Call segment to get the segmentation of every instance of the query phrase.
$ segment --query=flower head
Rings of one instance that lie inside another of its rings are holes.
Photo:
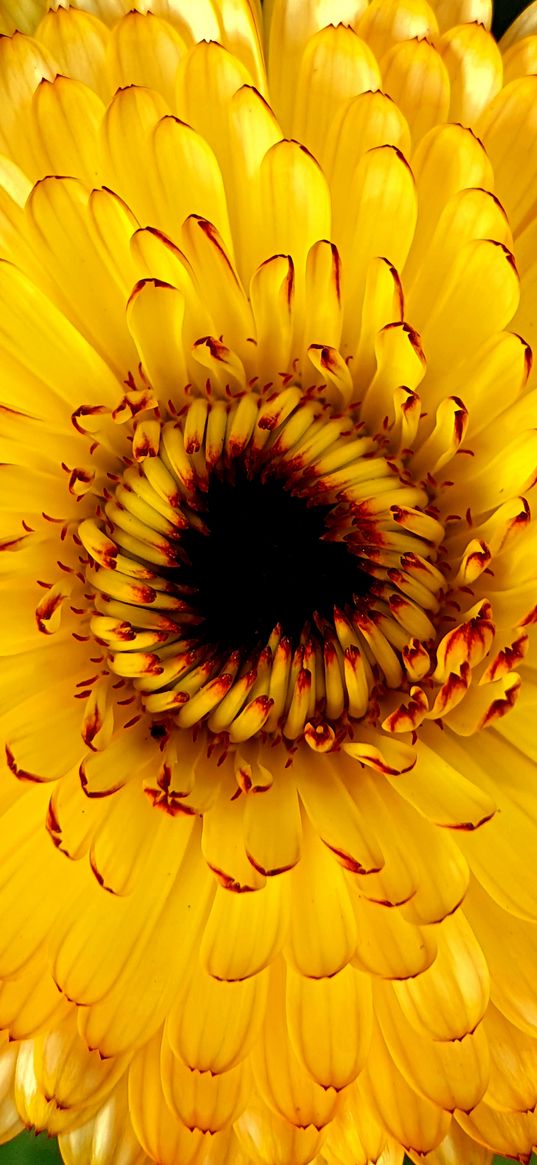
[[[537,338],[537,38],[532,7],[497,46],[488,1],[276,0],[158,0],[133,10],[122,0],[86,0],[58,7],[35,0],[2,10],[0,209],[1,678],[0,1011],[4,1138],[26,1125],[56,1133],[67,1165],[309,1165],[401,1165],[404,1152],[431,1165],[488,1164],[497,1150],[526,1162],[537,1139],[537,1004],[532,973],[537,941],[536,823],[533,634],[537,605],[533,502],[537,454],[530,346]]]

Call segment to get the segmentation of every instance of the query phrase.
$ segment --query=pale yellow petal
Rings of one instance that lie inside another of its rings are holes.
[[[439,50],[448,71],[451,87],[450,120],[467,125],[475,124],[481,113],[501,89],[503,78],[502,56],[494,39],[481,24],[476,22],[458,26],[445,32],[439,42]]]
[[[450,81],[448,72],[440,54],[435,47],[424,38],[398,42],[382,59],[383,90],[393,99],[406,118],[410,129],[414,148],[422,136],[437,124],[447,119],[450,103]]]
[[[305,144],[323,165],[325,160],[325,143],[332,124],[344,104],[361,93],[380,88],[381,76],[374,55],[366,42],[358,37],[351,26],[340,23],[323,29],[309,39],[303,52],[298,74],[296,100],[292,119],[290,136]]]
[[[357,23],[367,7],[366,0],[324,0],[317,4],[304,3],[300,0],[272,0],[269,6],[268,17],[269,34],[268,39],[269,79],[270,91],[275,104],[276,112],[286,133],[290,133],[294,96],[292,87],[288,85],[289,76],[295,76],[304,49],[309,39],[328,25],[348,24],[356,31]]]
[[[164,98],[174,112],[177,67],[186,50],[185,43],[169,22],[161,19],[150,11],[145,15],[132,10],[112,28],[108,42],[106,64],[109,82],[112,92],[119,88],[131,85],[137,85],[157,90]]]
[[[105,24],[89,11],[85,11],[71,6],[67,7],[60,6],[46,12],[37,29],[37,38],[53,56],[62,75],[82,82],[103,98],[109,97],[109,88],[105,70],[105,64],[109,33]]]

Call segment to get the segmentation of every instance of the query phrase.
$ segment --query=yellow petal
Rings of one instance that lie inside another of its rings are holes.
[[[130,782],[113,799],[95,832],[90,851],[90,863],[99,883],[110,893],[121,895],[132,893],[139,879],[147,875],[148,863],[158,820],[137,782]],[[121,845],[118,845],[118,836],[121,836]]]
[[[492,22],[492,0],[434,0],[434,10],[441,31],[456,25],[475,22],[481,23],[485,28],[489,29]],[[468,1164],[473,1165],[473,1162]]]
[[[309,39],[302,56],[296,83],[296,97],[291,126],[291,136],[304,143],[323,165],[325,143],[332,123],[342,105],[361,93],[379,88],[381,79],[377,63],[371,50],[365,41],[360,39],[350,26],[341,23],[322,29]]]
[[[451,85],[450,120],[467,125],[475,124],[481,113],[496,95],[502,86],[503,74],[502,56],[494,38],[478,23],[469,23],[450,29],[444,33],[439,42],[439,51],[447,68]]]
[[[210,976],[195,963],[189,983],[178,997],[171,1010],[166,1023],[166,1037],[172,1050],[190,1069],[217,1074],[227,1071],[246,1057],[259,1036],[265,1011],[268,982],[265,971],[242,982],[221,982]]]
[[[250,307],[231,258],[215,226],[197,214],[192,214],[183,225],[183,245],[200,287],[204,289],[204,295],[216,328],[215,334],[247,367],[252,347],[251,339],[254,331],[254,324]]]
[[[493,1107],[504,1110],[527,1111],[535,1107],[537,1095],[537,1041],[518,1029],[495,1007],[490,1004],[482,1025],[489,1041],[491,1060],[491,1070],[486,1099]]]
[[[166,1100],[172,1110],[187,1127],[205,1132],[219,1132],[238,1116],[245,1106],[250,1085],[249,1066],[242,1063],[226,1072],[217,1074],[192,1070],[174,1055],[164,1037],[162,1046],[161,1067],[163,1089]]]
[[[56,1105],[53,1098],[49,1099],[44,1092],[36,1075],[35,1050],[33,1041],[27,1041],[19,1047],[14,1085],[15,1102],[23,1120],[28,1125],[39,1131],[50,1129],[51,1135],[57,1135],[75,1124],[80,1113],[62,1109]]]
[[[257,1103],[251,1102],[246,1110],[235,1124],[235,1130],[241,1147],[248,1156],[247,1159],[256,1159],[263,1165],[287,1165],[291,1161],[296,1165],[307,1165],[315,1159],[323,1140],[323,1132],[310,1125],[306,1128],[298,1128],[258,1101]]]
[[[212,151],[203,137],[174,117],[167,116],[162,118],[155,127],[152,144],[155,161],[155,171],[154,180],[157,186],[159,207],[159,225],[173,237],[180,241],[180,226],[188,216],[194,214],[201,219],[205,218],[222,234],[229,248],[231,243],[226,197],[220,169]]]
[[[186,969],[199,945],[203,928],[213,895],[212,879],[199,854],[199,837],[196,829],[175,880],[166,869],[165,880],[166,898],[155,901],[153,877],[146,887],[143,880],[139,883],[138,895],[122,901],[133,905],[136,911],[147,910],[141,927],[126,923],[125,945],[119,953],[121,970],[108,992],[89,1008],[83,1009],[80,1020],[81,1033],[89,1047],[97,1047],[104,1056],[117,1055],[147,1040],[158,1028],[167,1014]],[[163,827],[157,832],[150,860],[154,875],[156,868],[155,849],[166,852],[169,841],[169,824],[177,831],[178,821],[162,816]],[[150,889],[149,910],[141,901]],[[183,937],[180,945],[175,941],[178,933]],[[62,952],[64,963],[66,954],[65,948]],[[95,990],[95,976],[91,986]]]
[[[533,1113],[500,1113],[491,1107],[483,1100],[470,1115],[457,1114],[457,1120],[468,1135],[480,1141],[498,1153],[508,1152],[521,1161],[530,1161],[532,1150],[537,1138],[537,1115]]]
[[[107,67],[112,91],[131,85],[143,86],[159,91],[173,111],[175,103],[176,74],[179,62],[186,51],[185,43],[169,22],[161,19],[150,11],[144,15],[136,11],[130,11],[112,28],[107,49]]]
[[[350,898],[340,866],[315,835],[306,819],[303,823],[303,846],[301,862],[288,876],[291,886],[291,910],[287,954],[292,964],[300,973],[316,978],[336,973],[350,961],[356,947],[356,931]]]
[[[183,354],[179,351],[175,359],[186,362],[190,380],[195,378],[196,364],[190,356],[190,350],[200,336],[206,336],[215,330],[210,315],[202,301],[194,282],[194,275],[186,257],[166,235],[151,228],[136,230],[130,242],[131,260],[136,263],[137,275],[150,282],[158,281],[169,284],[179,292],[184,300],[184,318],[182,334],[182,344]],[[177,338],[173,333],[168,340],[173,354],[173,344],[177,344]],[[135,297],[136,291],[130,285],[129,290]],[[159,362],[162,366],[162,353]]]
[[[416,870],[409,861],[408,848],[402,841],[400,830],[396,824],[399,805],[393,799],[394,795],[387,783],[365,770],[358,770],[360,779],[356,779],[356,760],[352,759],[341,764],[345,778],[346,787],[358,810],[360,824],[366,835],[379,840],[378,847],[382,837],[382,851],[383,863],[379,873],[356,874],[356,885],[360,892],[375,901],[396,904],[408,901],[415,895],[417,886]]]
[[[467,1165],[493,1165],[492,1153],[484,1146],[466,1134],[456,1121],[452,1120],[448,1133],[438,1147],[425,1157],[427,1165],[458,1165],[462,1160]],[[419,1155],[415,1156],[411,1152],[410,1159],[417,1165],[422,1165]]]
[[[98,800],[89,801],[82,789],[78,771],[63,776],[63,778],[54,788],[51,796],[47,813],[47,828],[54,843],[67,857],[77,860],[86,853],[93,837],[95,829],[100,820],[104,810],[103,803]]]
[[[185,304],[181,291],[167,283],[156,280],[143,280],[137,284],[129,300],[127,311],[127,323],[137,349],[141,363],[151,384],[164,404],[186,385],[189,380],[181,341]],[[166,348],[162,344],[163,332],[166,336]]]
[[[121,378],[126,368],[135,367],[136,353],[125,332],[123,300],[117,287],[109,281],[107,269],[95,245],[94,233],[88,221],[86,191],[80,182],[69,178],[46,178],[35,186],[28,201],[29,238],[44,267],[53,273],[50,295],[65,314]]]
[[[436,18],[432,7],[422,0],[406,0],[402,3],[392,0],[372,0],[361,19],[358,26],[359,34],[365,38],[379,59],[397,42],[423,37],[434,39],[438,29]]]
[[[394,985],[395,994],[403,1010],[413,1027],[437,1040],[457,1040],[473,1030],[485,1013],[489,996],[489,974],[484,955],[461,909],[442,921],[435,931],[438,947],[436,958],[430,967],[417,977]]]
[[[33,1064],[38,1087],[49,1100],[53,1100],[59,1109],[76,1109],[102,1102],[113,1089],[126,1067],[126,1061],[119,1058],[103,1061],[96,1052],[89,1052],[78,1035],[75,1010],[71,1009],[68,1016],[52,1030],[37,1037],[33,1043]]]
[[[297,791],[287,772],[275,771],[273,766],[272,773],[275,778],[270,788],[259,792],[254,789],[247,795],[244,810],[244,844],[248,858],[255,868],[268,876],[273,876],[292,868],[300,859],[302,829]]]
[[[466,764],[466,771],[481,790],[494,797],[499,811],[482,832],[488,834],[486,847],[479,833],[459,835],[459,843],[473,872],[490,895],[505,909],[511,910],[519,917],[536,920],[537,887],[532,865],[527,871],[524,854],[532,851],[534,845],[535,797],[531,777],[533,762],[516,748],[511,747],[498,736],[490,737],[483,732],[478,748],[463,749],[453,741],[452,755],[457,756],[458,762]],[[491,781],[490,772],[497,773],[497,780]],[[484,685],[477,690],[482,691],[495,685]],[[462,762],[462,758],[467,752],[468,759]]]
[[[405,921],[398,908],[368,900],[364,897],[358,897],[355,892],[353,899],[358,935],[354,964],[362,970],[379,977],[401,981],[422,975],[433,962],[436,956],[435,934]]]
[[[353,365],[354,378],[357,389],[365,390],[373,378],[376,365],[376,341],[378,333],[391,323],[403,321],[403,293],[401,283],[395,267],[385,258],[374,257],[369,264],[365,278],[363,306],[358,343]],[[407,392],[413,391],[406,386]],[[407,445],[413,443],[408,440]]]
[[[459,125],[440,125],[432,129],[419,143],[412,160],[412,165],[418,192],[419,217],[413,245],[405,271],[405,280],[412,281],[416,274],[427,261],[429,245],[443,208],[453,195],[464,189],[478,187],[487,190],[493,189],[493,169],[482,144],[470,130]]]
[[[506,209],[515,235],[535,216],[536,199],[535,188],[535,163],[530,145],[536,114],[537,79],[534,75],[513,81],[504,87],[484,111],[476,126],[492,162],[495,176],[495,190]],[[516,184],[512,180],[513,173],[521,175]]]
[[[2,1026],[9,1035],[11,1040],[25,1040],[46,1029],[53,1029],[65,1019],[72,1008],[60,994],[47,968],[38,959],[31,962],[27,971],[14,978],[7,979],[0,985],[0,1014]]]
[[[164,1165],[176,1165],[178,1160],[187,1165],[192,1165],[199,1160],[198,1153],[204,1151],[210,1137],[197,1129],[191,1130],[186,1127],[166,1103],[163,1092],[161,1070],[161,1051],[162,1035],[159,1033],[134,1056],[129,1073],[128,1093],[130,1113],[138,1142],[153,1161],[157,1160]]]
[[[206,861],[221,884],[231,892],[239,894],[250,891],[261,891],[265,883],[265,875],[259,872],[248,859],[244,843],[243,828],[244,798],[233,799],[234,790],[223,782],[213,805],[203,816],[202,851]]]
[[[359,163],[351,180],[345,217],[339,222],[335,219],[334,232],[347,276],[346,293],[347,312],[343,332],[343,341],[353,352],[356,342],[356,315],[361,310],[365,277],[370,260],[378,256],[384,257],[400,271],[403,267],[413,238],[417,211],[415,184],[410,168],[397,148],[390,146],[382,146],[368,151]]]
[[[284,882],[288,874],[268,880],[260,892],[239,894],[218,885],[205,929],[201,949],[201,962],[209,973],[218,979],[233,981],[247,978],[261,970],[271,962],[284,941],[288,924],[288,887]]]
[[[218,35],[208,43],[203,41],[192,48],[180,64],[177,80],[177,113],[180,118],[195,129],[213,150],[221,168],[226,186],[233,178],[232,136],[228,125],[233,95],[245,85],[252,85],[252,77],[242,62],[217,43]],[[196,213],[198,208],[193,207],[191,212]]]
[[[504,84],[521,77],[535,74],[537,63],[537,39],[536,35],[530,35],[514,43],[503,55]]]
[[[287,134],[291,131],[294,94],[288,78],[296,75],[304,49],[311,38],[327,25],[347,24],[356,30],[357,22],[366,8],[365,0],[329,0],[319,5],[303,3],[299,0],[273,0],[268,14],[269,22],[268,50],[269,64],[269,87],[277,114]]]
[[[137,725],[128,735],[121,729],[117,730],[104,751],[91,753],[86,756],[80,767],[80,780],[86,796],[90,798],[99,798],[126,785],[152,757],[152,748],[146,741],[144,729]]]
[[[62,6],[46,12],[37,29],[37,38],[53,56],[58,65],[60,74],[67,78],[72,78],[82,82],[105,100],[109,95],[109,87],[105,67],[106,52],[110,34],[105,24],[93,14],[76,8]]]
[[[333,349],[338,347],[341,335],[342,313],[341,261],[337,248],[326,240],[321,240],[312,247],[308,255],[306,273],[307,300],[304,333],[304,346],[308,348],[310,344],[329,346]]]
[[[265,95],[267,85],[263,46],[262,27],[263,23],[260,0],[224,0],[219,6],[223,33],[221,40],[225,47],[244,63],[251,75],[258,90]]]
[[[151,933],[165,910],[173,880],[183,858],[186,876],[193,861],[194,842],[188,850],[193,829],[199,846],[198,832],[190,819],[172,820],[159,814],[160,826],[153,848],[153,860],[160,877],[158,895],[152,884],[149,888],[142,881],[135,896],[120,898],[107,894],[98,885],[90,871],[82,869],[81,877],[83,890],[76,914],[67,903],[63,916],[59,921],[51,942],[54,953],[54,977],[66,996],[85,1003],[93,1003],[103,998],[117,982],[119,976],[133,970],[142,945],[151,941]],[[210,874],[205,871],[204,862],[200,861],[200,890],[211,886]],[[184,888],[177,904],[177,909],[187,911]],[[109,950],[109,958],[103,959],[103,950]],[[79,958],[84,950],[87,957]],[[115,934],[118,942],[112,942]]]
[[[393,1062],[380,1031],[377,1027],[374,1034],[367,1070],[363,1084],[365,1094],[387,1131],[404,1147],[423,1154],[435,1148],[446,1134],[450,1121],[448,1114],[430,1101],[420,1096],[410,1087]]]
[[[512,254],[502,244],[486,240],[477,240],[464,245],[456,256],[448,277],[424,326],[422,334],[424,348],[429,366],[433,369],[444,366],[447,361],[454,363],[464,354],[485,341],[494,333],[506,327],[517,309],[519,298],[519,280]]]
[[[294,267],[290,256],[276,255],[261,264],[254,273],[250,285],[250,299],[254,316],[257,342],[257,358],[262,377],[270,383],[280,384],[279,376],[283,376],[287,371],[291,359],[293,330]]]
[[[505,332],[490,337],[479,349],[469,354],[461,372],[464,382],[464,402],[468,410],[468,435],[471,441],[475,435],[490,424],[494,425],[500,415],[514,403],[522,392],[531,371],[527,343],[512,332]],[[445,377],[441,374],[434,387],[434,391],[441,394],[446,383]],[[487,400],[486,412],[478,406],[485,395]]]
[[[294,1051],[309,1074],[324,1088],[342,1089],[355,1079],[366,1062],[371,1033],[371,992],[368,977],[349,965],[330,978],[308,979],[288,966],[286,984],[286,1010],[289,1035]]]
[[[94,1115],[91,1110],[87,1113],[88,1119],[76,1128],[60,1135],[59,1141],[63,1160],[69,1165],[74,1165],[82,1158],[90,1165],[112,1165],[119,1160],[128,1165],[146,1165],[146,1159],[134,1134],[128,1114],[128,1102],[125,1080]]]
[[[48,706],[43,707],[43,695],[38,693],[19,700],[16,707],[2,716],[1,729],[4,739],[5,754],[11,771],[23,781],[46,782],[54,779],[78,763],[80,756],[80,711],[73,698],[75,687],[74,678],[68,678],[63,684],[51,685],[48,690],[51,698],[58,701],[58,707],[62,709],[57,720],[58,730],[62,732],[64,746],[62,759],[58,758],[52,749],[46,750],[42,747],[41,735],[49,722],[50,710]],[[39,616],[46,620],[48,615],[42,608]],[[54,658],[51,654],[49,662],[54,667]]]
[[[262,242],[263,221],[262,217],[260,165],[263,157],[271,147],[281,140],[282,133],[272,111],[260,94],[252,86],[244,84],[234,93],[229,104],[228,126],[230,149],[229,157],[230,169],[227,175],[227,184],[229,208],[238,269],[245,283],[252,278],[255,267],[262,260],[268,262]],[[261,352],[259,366],[263,366]]]
[[[438,751],[433,751],[425,742],[420,740],[416,767],[401,778],[388,778],[396,791],[437,825],[458,830],[473,830],[489,820],[496,811],[496,804],[490,795],[482,791],[443,758],[440,741]]]
[[[439,53],[426,39],[412,39],[397,44],[387,53],[382,62],[383,89],[395,102],[407,120],[411,133],[414,148],[424,134],[437,124],[447,120],[450,101],[450,86],[448,72]]]
[[[491,997],[495,1005],[510,1022],[533,1038],[537,1035],[537,1009],[535,1000],[533,968],[537,949],[537,926],[512,916],[497,905],[474,879],[471,884],[465,904],[465,911],[484,952],[490,970],[491,982]]]
[[[337,1098],[334,1088],[324,1088],[315,1082],[299,1061],[287,1036],[287,1026],[285,1004],[286,971],[284,962],[280,959],[273,966],[270,973],[269,992],[264,1028],[253,1055],[252,1061],[256,1085],[263,1100],[278,1114],[298,1127],[305,1128],[311,1125],[320,1128],[328,1124],[334,1114]]]
[[[0,327],[0,336],[7,351],[20,360],[21,356],[28,371],[42,382],[46,398],[60,398],[72,412],[80,402],[95,401],[95,384],[99,385],[100,402],[116,405],[120,392],[119,384],[107,366],[90,345],[55,306],[16,268],[4,262],[0,264],[0,292],[6,305]],[[72,367],[77,367],[76,389],[73,384]]]
[[[139,275],[130,252],[130,238],[138,225],[137,221],[121,199],[108,189],[98,189],[90,194],[88,205],[90,219],[95,228],[95,244],[113,280],[120,288],[125,301]]]
[[[0,29],[3,34],[11,34],[17,27],[21,32],[29,33],[34,30],[41,14],[42,5],[39,0],[26,0],[22,3],[18,0],[5,0],[2,6],[2,12],[0,20]]]
[[[331,234],[329,193],[325,178],[316,162],[306,149],[295,142],[284,141],[272,147],[266,154],[261,165],[261,202],[264,225],[262,243],[265,258],[278,254],[290,255],[293,260],[296,278],[297,298],[303,303],[303,287],[308,253],[317,240],[329,238]]]
[[[298,791],[309,818],[316,832],[345,868],[364,874],[379,871],[385,863],[380,843],[371,820],[366,815],[362,816],[357,806],[351,798],[338,774],[338,765],[329,757],[316,756],[314,764],[298,761]]]
[[[535,347],[536,337],[535,322],[531,309],[535,294],[535,288],[537,284],[537,264],[535,260],[535,240],[537,233],[537,219],[533,219],[523,231],[516,244],[519,267],[521,278],[521,300],[519,308],[513,321],[513,328],[521,329],[521,334]]]
[[[468,1112],[481,1100],[487,1087],[489,1072],[489,1054],[487,1038],[482,1024],[461,1039],[440,1041],[418,1035],[402,1011],[389,984],[378,983],[375,987],[375,1013],[378,1019],[389,1051],[397,1067],[410,1086],[444,1110],[452,1111],[458,1108]]]
[[[31,148],[30,115],[33,94],[43,78],[50,81],[56,74],[54,58],[32,38],[16,33],[11,37],[2,37],[0,44],[0,103],[4,112],[0,132],[0,149],[34,179],[35,175],[35,164]]]
[[[189,46],[197,41],[215,39],[222,33],[221,15],[222,3],[217,6],[212,0],[201,0],[194,6],[187,0],[172,0],[171,4],[166,0],[156,0],[151,5],[158,15],[168,19],[174,26]]]
[[[8,195],[10,200],[13,200],[18,207],[22,208],[25,204],[32,185],[29,179],[17,164],[7,157],[3,156],[0,161],[0,184],[2,188],[2,193]]]
[[[103,181],[100,140],[100,131],[104,113],[104,105],[93,91],[80,82],[64,76],[58,76],[52,81],[43,81],[36,91],[32,108],[32,119],[36,145],[35,149],[37,169],[36,177],[40,178],[50,174],[67,174],[79,178],[91,187]]]
[[[432,303],[439,294],[453,264],[454,250],[474,239],[491,239],[508,247],[512,247],[512,238],[506,215],[495,196],[484,190],[466,189],[457,192],[447,201],[440,214],[436,228],[429,245],[427,262],[412,282],[407,294],[407,313],[416,328],[421,329],[425,327]],[[466,404],[466,382],[464,396]]]
[[[133,86],[118,91],[107,108],[103,125],[103,150],[105,171],[108,185],[125,200],[138,218],[158,227],[158,201],[155,195],[153,176],[146,168],[141,168],[138,161],[140,149],[147,150],[157,123],[169,112],[164,98],[152,90]]]

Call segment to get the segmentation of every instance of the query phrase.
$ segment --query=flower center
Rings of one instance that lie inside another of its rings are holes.
[[[143,709],[167,732],[204,723],[209,733],[235,745],[261,732],[291,744],[303,737],[315,748],[335,748],[361,718],[377,723],[389,692],[405,693],[430,670],[429,647],[436,635],[433,619],[439,608],[445,580],[435,562],[444,529],[431,511],[427,491],[409,480],[402,465],[386,456],[379,441],[368,436],[352,408],[338,415],[323,397],[308,397],[292,386],[268,398],[254,392],[228,401],[194,398],[178,418],[141,420],[133,433],[133,457],[112,496],[106,497],[95,518],[82,521],[78,532],[90,559],[85,574],[95,593],[92,633],[108,649],[110,670],[132,684]]]
[[[367,596],[372,582],[346,544],[327,540],[331,507],[320,503],[322,498],[312,486],[311,497],[294,497],[283,477],[270,475],[270,462],[261,476],[248,475],[243,462],[233,462],[211,476],[204,504],[205,530],[189,529],[181,539],[190,564],[175,571],[177,581],[187,580],[193,591],[192,603],[202,619],[199,630],[205,642],[229,653],[238,647],[247,652],[262,650],[277,623],[296,649],[308,623],[332,620],[335,606],[343,608],[353,601],[353,596]]]

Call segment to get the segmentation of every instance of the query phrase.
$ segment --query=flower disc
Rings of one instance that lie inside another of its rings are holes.
[[[96,590],[89,630],[110,652],[101,671],[132,681],[142,711],[158,718],[160,739],[177,728],[205,725],[225,748],[259,735],[291,744],[304,738],[314,748],[338,747],[362,719],[379,726],[389,702],[411,692],[416,725],[428,708],[426,692],[411,682],[430,671],[425,643],[436,638],[431,616],[439,611],[444,578],[434,563],[444,532],[441,523],[422,508],[430,503],[426,489],[413,486],[403,468],[382,453],[382,443],[367,436],[352,410],[336,414],[322,394],[305,401],[300,387],[291,386],[278,393],[249,390],[235,400],[195,398],[176,420],[141,420],[133,430],[131,462],[113,491],[96,500],[96,518],[84,518],[76,534],[90,557],[84,580]],[[389,722],[398,731],[412,727],[412,712],[391,709]]]

